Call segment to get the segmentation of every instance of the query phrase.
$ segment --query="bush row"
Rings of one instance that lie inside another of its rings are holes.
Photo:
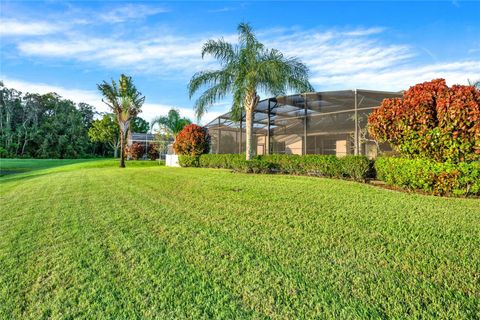
[[[244,154],[206,154],[199,156],[179,156],[180,166],[191,167],[223,168],[248,173],[269,173],[276,172],[288,174],[309,175],[338,178],[351,179],[358,181],[363,181],[374,176],[371,161],[362,156],[349,156],[338,158],[336,156],[320,155],[307,155],[303,156],[295,155],[272,155],[256,156],[252,161],[246,161]]]
[[[383,181],[390,185],[393,185],[412,190],[420,190],[438,195],[455,195],[457,196],[480,195],[480,162],[474,162],[468,163],[464,162],[456,164],[452,163],[441,163],[430,160],[418,159],[394,158],[378,158],[375,162],[375,167],[378,179]]]

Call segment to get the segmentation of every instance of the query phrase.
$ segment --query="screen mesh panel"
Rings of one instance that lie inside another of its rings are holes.
[[[279,153],[292,154],[330,154],[340,156],[350,154],[359,154],[375,157],[382,152],[391,150],[388,144],[378,144],[368,135],[368,115],[386,98],[401,97],[401,93],[363,90],[344,90],[290,95],[262,100],[257,106],[253,119],[254,149],[257,154]],[[212,121],[207,126],[212,138],[211,153],[245,153],[245,117],[243,113],[241,121],[233,121],[230,112]]]

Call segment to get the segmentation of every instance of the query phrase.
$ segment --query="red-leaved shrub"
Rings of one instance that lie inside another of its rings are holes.
[[[438,161],[451,161],[456,162],[476,160],[480,160],[480,91],[472,86],[455,85],[449,88],[444,79],[438,79],[416,85],[408,89],[404,94],[402,99],[398,98],[385,99],[379,108],[374,111],[369,117],[369,132],[373,138],[380,142],[389,142],[393,148],[402,154],[412,158],[429,158]]]
[[[193,124],[191,124],[184,127],[179,133],[176,137],[173,147],[174,151],[179,155],[190,155],[195,156],[210,152],[210,136],[206,128]]]
[[[151,160],[157,160],[159,157],[159,149],[158,145],[154,144],[150,144],[148,147],[148,158]]]
[[[138,143],[133,143],[132,145],[128,146],[126,146],[125,151],[127,158],[134,160],[138,160],[139,159],[144,155],[145,151],[145,150],[144,146]]]

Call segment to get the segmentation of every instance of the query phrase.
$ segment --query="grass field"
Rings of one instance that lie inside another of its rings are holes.
[[[347,181],[276,175],[246,175],[211,169],[166,168],[151,162],[127,163],[127,169],[118,169],[114,160],[80,163],[0,177],[0,319],[83,318],[95,319],[174,318],[274,318],[278,319],[317,318],[353,319],[360,318],[427,318],[480,319],[480,201],[475,199],[451,199],[396,192]]]

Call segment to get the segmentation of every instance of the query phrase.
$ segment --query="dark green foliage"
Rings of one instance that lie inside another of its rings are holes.
[[[439,195],[454,195],[459,196],[476,195],[480,195],[480,162],[464,163],[441,163],[430,160],[422,159],[390,158],[380,158],[375,161],[375,167],[378,179],[384,181],[389,185],[393,185],[412,190],[418,190]]]
[[[93,120],[94,110],[92,106],[82,103],[77,105],[70,100],[62,99],[59,95],[52,93],[43,95],[33,94],[23,94],[13,89],[6,88],[0,81],[0,147],[2,157],[25,157],[48,158],[74,158],[91,157],[94,152],[94,146],[89,139],[87,134]]]
[[[137,116],[133,118],[130,123],[130,132],[139,133],[146,133],[149,131],[150,127],[149,123],[145,120],[142,118],[138,116]]]
[[[244,159],[237,160],[236,158],[232,163],[233,168],[232,169],[239,172],[248,173],[260,174],[261,173],[265,174],[266,173],[271,173],[275,166],[274,164],[257,158],[248,161]]]
[[[283,155],[279,154],[258,156],[254,157],[252,164],[244,160],[243,154],[208,154],[199,156],[197,162],[190,158],[179,161],[181,166],[197,166],[202,167],[231,169],[242,172],[261,173],[265,173],[278,172],[287,174],[304,175],[352,179],[358,181],[364,181],[372,176],[372,166],[370,160],[362,156],[349,156],[338,158],[336,156],[322,155]]]
[[[88,135],[92,142],[97,142],[105,150],[106,150],[116,158],[118,154],[118,150],[120,146],[120,140],[119,127],[116,118],[114,114],[104,114],[101,119],[95,120],[92,122],[92,126],[89,128]]]
[[[152,128],[156,123],[160,128],[161,132],[168,135],[172,135],[174,137],[187,125],[192,123],[190,119],[183,117],[181,117],[179,111],[175,109],[170,109],[167,116],[161,116],[154,119],[151,124]]]

